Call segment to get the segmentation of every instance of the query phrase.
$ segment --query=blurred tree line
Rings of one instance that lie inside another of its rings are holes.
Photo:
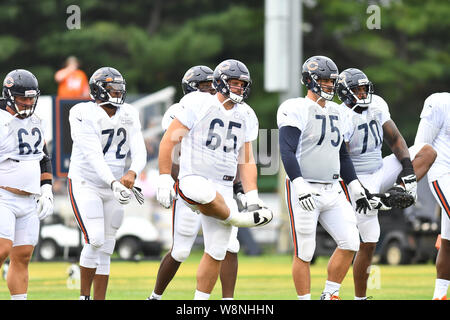
[[[253,80],[252,91],[248,102],[255,110],[259,118],[261,128],[276,128],[276,111],[279,105],[278,94],[265,92],[263,85],[264,62],[264,0],[233,0],[221,1],[199,0],[135,0],[131,1],[113,0],[106,1],[94,0],[2,0],[0,4],[0,78],[14,68],[26,68],[35,73],[39,80],[42,94],[55,94],[57,87],[53,77],[68,56],[75,55],[82,61],[82,68],[89,76],[99,67],[108,65],[119,69],[126,79],[129,93],[150,93],[170,85],[178,88],[177,99],[182,95],[180,81],[186,70],[193,65],[204,64],[213,68],[224,59],[233,58],[243,61],[249,68]],[[358,0],[303,0],[303,59],[315,55],[326,55],[333,59],[341,70],[351,67],[363,69],[374,83],[376,93],[384,97],[390,107],[391,114],[408,143],[412,145],[424,99],[432,92],[449,91],[450,75],[450,44],[448,32],[450,28],[450,2],[440,0],[382,0],[378,1]],[[81,13],[81,28],[69,30],[66,23],[71,14],[65,11],[74,4],[79,6]],[[380,7],[380,29],[368,29],[367,22],[372,13],[367,13],[368,6],[374,4]]]

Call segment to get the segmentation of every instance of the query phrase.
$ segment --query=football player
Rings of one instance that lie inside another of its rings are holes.
[[[280,105],[277,114],[277,121],[279,129],[279,143],[281,156],[287,175],[285,186],[295,252],[292,271],[295,286],[299,300],[310,300],[310,265],[315,249],[316,228],[318,220],[338,245],[328,264],[328,276],[320,300],[339,299],[340,286],[352,262],[353,257],[359,246],[359,240],[356,219],[351,206],[341,192],[338,181],[340,175],[348,184],[351,192],[358,205],[358,211],[365,213],[370,207],[364,188],[358,180],[343,141],[343,135],[349,129],[341,107],[331,101],[335,94],[335,86],[338,76],[338,68],[330,58],[323,56],[313,56],[305,61],[302,67],[302,82],[308,89],[306,96],[287,100]]]
[[[200,216],[196,213],[182,201],[178,201],[175,197],[173,204],[173,242],[172,247],[168,253],[162,259],[158,273],[154,290],[148,299],[151,300],[159,300],[168,285],[175,275],[181,263],[185,261],[189,255],[193,245],[201,226]],[[234,295],[234,290],[237,272],[237,253],[239,250],[239,243],[237,239],[237,227],[233,227],[232,234],[225,258],[221,266],[222,293],[223,299],[232,299]],[[189,68],[184,75],[182,79],[182,88],[184,95],[194,91],[207,92],[211,94],[215,94],[215,90],[212,85],[213,75],[213,70],[206,66],[200,65]],[[162,121],[162,127],[165,132],[174,118],[175,119],[178,112],[182,112],[183,105],[176,103],[165,112]],[[175,181],[178,179],[179,165],[179,158],[173,161],[171,173],[172,177]],[[234,185],[237,189],[240,183]]]
[[[51,163],[44,139],[45,123],[34,113],[40,93],[36,77],[29,71],[22,69],[17,69],[8,73],[4,80],[2,92],[3,98],[0,107],[0,211],[1,215],[0,224],[0,267],[9,255],[10,261],[7,277],[7,283],[12,300],[26,300],[28,285],[28,266],[39,237],[39,222],[53,213],[53,200]]]
[[[437,274],[433,299],[439,300],[443,300],[447,299],[447,292],[450,281],[450,92],[442,92],[430,95],[425,101],[420,117],[421,118],[415,140],[415,144],[424,143],[430,143],[437,152],[437,157],[434,163],[428,172],[428,181],[433,194],[441,208],[441,243],[436,262],[436,268]]]
[[[213,84],[217,93],[213,95],[198,91],[185,95],[179,102],[183,109],[170,124],[161,141],[159,152],[159,168],[160,174],[158,182],[157,199],[164,207],[169,208],[175,193],[173,186],[175,180],[171,177],[172,153],[175,145],[181,141],[180,170],[176,187],[179,196],[187,205],[200,212],[205,248],[197,273],[197,288],[194,299],[208,299],[217,279],[222,261],[226,254],[233,225],[239,227],[253,227],[265,225],[273,219],[272,211],[267,208],[259,198],[257,187],[257,170],[253,156],[251,142],[258,137],[258,121],[254,112],[244,101],[248,96],[251,83],[250,73],[245,65],[238,60],[230,59],[222,62],[215,69],[213,75]],[[233,183],[238,168],[243,187],[246,193],[248,209],[240,213],[233,198]]]
[[[110,67],[102,67],[93,73],[89,81],[90,94],[93,101],[79,103],[71,108],[69,118],[73,144],[68,176],[69,197],[76,220],[83,234],[85,242],[80,257],[80,299],[89,300],[92,283],[94,283],[94,300],[105,300],[110,270],[110,257],[114,250],[116,232],[122,223],[124,210],[123,206],[130,202],[135,180],[146,164],[146,149],[142,134],[138,111],[125,102],[126,90],[125,80],[119,71]],[[131,163],[128,171],[124,173],[127,155],[130,151]]]
[[[373,84],[361,70],[354,68],[349,68],[340,73],[337,86],[337,93],[339,98],[352,126],[350,130],[343,136],[358,178],[371,194],[385,193],[377,205],[376,199],[370,199],[374,208],[365,214],[356,214],[361,241],[353,266],[353,270],[356,300],[365,300],[370,267],[372,259],[380,234],[380,227],[378,219],[378,210],[389,210],[392,206],[403,208],[413,204],[416,198],[417,181],[425,175],[436,157],[436,153],[429,144],[417,144],[408,149],[407,144],[391,118],[388,106],[384,99],[374,93]],[[384,139],[394,154],[383,159],[381,149]],[[342,184],[345,192],[347,188]]]

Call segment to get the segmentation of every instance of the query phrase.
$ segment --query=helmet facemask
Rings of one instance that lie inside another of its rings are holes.
[[[8,105],[13,108],[16,113],[17,117],[24,119],[30,117],[34,113],[40,93],[39,90],[26,90],[23,95],[15,94],[8,89],[8,93],[7,104]],[[32,98],[32,104],[20,102],[21,99],[16,99],[19,97],[28,98]]]
[[[126,86],[125,81],[115,81],[107,82],[97,81],[97,88],[100,91],[96,98],[102,101],[99,105],[105,105],[109,104],[115,107],[118,107],[124,103],[126,95]]]
[[[372,83],[365,74],[361,70],[354,68],[350,68],[343,71],[339,76],[337,87],[337,93],[340,100],[348,107],[354,111],[356,107],[367,108],[371,104],[372,100],[372,96],[374,92],[374,88]]]
[[[198,91],[203,92],[209,93],[213,96],[216,92],[212,85],[212,80],[208,81],[204,81],[196,83],[196,84],[192,84],[193,88],[195,86],[195,87]]]
[[[185,94],[196,91],[205,92],[212,94],[215,94],[215,90],[212,86],[213,76],[213,70],[206,66],[202,65],[198,65],[188,69],[183,77],[181,82],[182,86],[183,94]]]
[[[361,107],[366,108],[368,107],[372,100],[372,96],[373,92],[374,92],[372,83],[369,81],[364,79],[358,80],[361,84],[354,86],[348,88],[349,93],[351,96],[352,103],[355,107],[357,106]]]
[[[333,85],[328,85],[322,84],[321,85],[320,80],[327,80],[325,79],[319,79],[318,75],[313,73],[309,72],[309,78],[307,75],[306,79],[307,77],[309,83],[304,84],[308,87],[309,91],[310,90],[322,98],[329,101],[333,100],[335,94],[336,88],[336,84],[337,74],[335,78],[333,74],[331,78],[329,78],[333,81]]]
[[[244,87],[240,88],[242,90],[242,94],[233,93],[232,88],[234,86],[230,86],[229,82],[228,81],[235,78],[233,78],[229,79],[225,74],[222,74],[218,83],[215,81],[214,85],[216,88],[216,90],[233,102],[239,104],[243,103],[243,101],[247,98],[249,94],[250,86],[251,82],[247,80],[241,79],[235,79],[245,82],[245,83]]]

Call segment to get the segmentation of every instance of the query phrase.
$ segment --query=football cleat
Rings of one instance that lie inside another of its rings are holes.
[[[327,292],[323,292],[320,297],[320,300],[341,300],[341,298],[339,296],[335,295],[332,293]]]
[[[443,297],[439,298],[435,298],[432,300],[447,300],[447,296],[445,294]]]
[[[257,205],[250,205],[247,210],[245,210],[234,216],[232,220],[227,221],[226,224],[233,225],[237,227],[258,227],[263,226],[269,223],[273,218],[273,214],[271,210],[266,207],[261,207]]]
[[[273,212],[269,209],[266,207],[260,207],[259,205],[255,204],[253,205],[249,205],[247,209],[249,213],[253,214],[254,227],[261,226],[263,226],[269,223],[273,218]]]

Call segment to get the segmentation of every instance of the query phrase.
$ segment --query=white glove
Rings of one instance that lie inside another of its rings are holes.
[[[175,191],[173,187],[174,183],[174,181],[170,174],[162,174],[158,176],[157,187],[157,200],[162,206],[166,208],[170,208],[172,203],[172,201],[175,197]]]
[[[372,208],[373,209],[366,195],[370,195],[370,193],[364,188],[358,179],[354,180],[348,184],[348,188],[351,194],[351,198],[352,200],[356,205],[356,212],[366,214],[369,209],[369,212]]]
[[[320,195],[312,189],[302,177],[298,177],[292,181],[293,184],[298,197],[298,199],[303,210],[308,211],[312,211],[317,207],[314,197],[313,199],[313,195]]]
[[[249,211],[257,210],[258,209],[263,208],[267,208],[267,207],[264,203],[259,197],[258,194],[258,190],[255,189],[245,193],[246,206]]]
[[[127,188],[121,183],[117,180],[114,180],[111,185],[111,188],[113,192],[115,198],[117,199],[120,204],[124,205],[129,203],[131,199],[131,193],[130,189]]]
[[[37,201],[38,205],[37,212],[39,220],[42,220],[49,216],[53,214],[53,200],[52,185],[50,184],[45,184],[41,186],[41,194]]]
[[[388,195],[384,194],[375,194],[377,195],[373,195],[368,199],[371,206],[374,210],[386,211],[392,209],[392,207],[388,206],[384,201]]]

